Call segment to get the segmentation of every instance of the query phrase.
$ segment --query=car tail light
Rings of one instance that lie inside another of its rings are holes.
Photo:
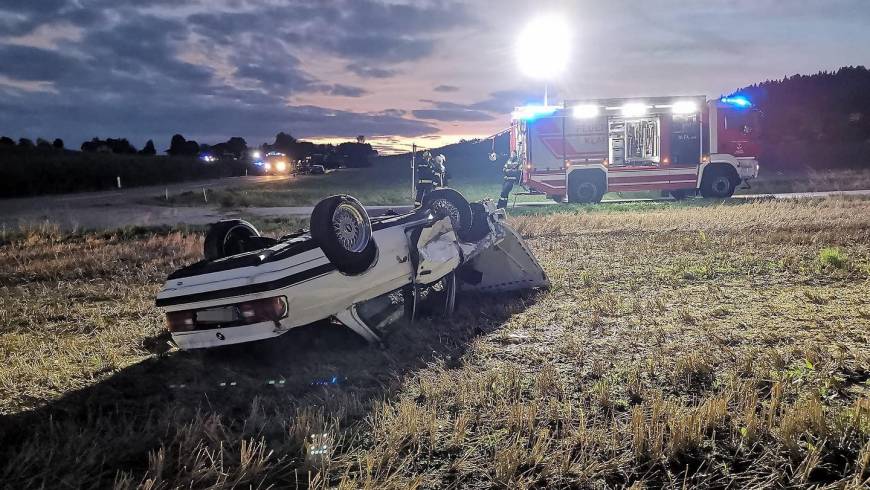
[[[192,309],[187,311],[169,312],[166,315],[166,319],[167,327],[170,332],[183,332],[190,331],[195,329],[195,313]]]
[[[274,297],[196,310],[188,310],[166,313],[167,328],[171,332],[186,332],[198,329],[207,329],[239,326],[270,321],[277,321],[287,316],[288,312],[288,304],[285,297]]]
[[[252,301],[238,304],[237,306],[241,317],[245,323],[255,323],[272,320],[277,320],[286,316],[287,310],[287,305],[284,297],[274,297],[265,299]]]

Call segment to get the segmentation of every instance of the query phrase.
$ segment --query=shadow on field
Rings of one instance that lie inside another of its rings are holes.
[[[342,326],[326,322],[295,329],[273,340],[202,351],[162,353],[121,370],[105,380],[66,395],[38,409],[0,418],[0,461],[8,461],[6,469],[0,463],[0,480],[17,487],[42,485],[99,486],[109,485],[120,470],[140,476],[148,467],[148,454],[173,440],[201,415],[217,415],[225,430],[248,434],[247,426],[259,411],[278,422],[280,429],[271,435],[268,430],[258,432],[266,441],[287,439],[287,428],[298,415],[315,409],[344,429],[366,416],[372,402],[391,398],[401,386],[403,378],[432,363],[442,363],[448,369],[459,366],[470,341],[477,336],[497,330],[511,315],[520,312],[536,300],[538,292],[504,296],[466,296],[450,320],[422,319],[411,325],[400,321],[385,335],[386,348],[373,347]],[[145,339],[145,347],[152,352],[163,350],[168,337]]]

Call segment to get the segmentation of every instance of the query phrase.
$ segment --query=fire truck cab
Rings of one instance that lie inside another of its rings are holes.
[[[604,99],[566,102],[558,106],[526,106],[517,108],[512,114],[511,149],[523,164],[522,184],[531,191],[542,193],[559,202],[598,202],[606,192],[659,191],[679,199],[699,192],[703,197],[720,198],[730,197],[738,185],[758,177],[758,150],[759,112],[746,97],[734,96],[707,101],[705,96],[678,96],[635,99]]]

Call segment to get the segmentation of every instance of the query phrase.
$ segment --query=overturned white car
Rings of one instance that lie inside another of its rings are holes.
[[[404,315],[413,317],[424,302],[447,314],[452,312],[457,289],[498,292],[549,286],[548,278],[516,232],[505,221],[504,210],[495,210],[490,202],[469,203],[453,189],[439,189],[428,194],[422,206],[410,213],[370,219],[364,207],[352,196],[332,196],[321,201],[312,211],[310,229],[276,239],[261,236],[253,226],[242,220],[224,220],[211,226],[205,240],[205,259],[170,274],[155,303],[165,311],[168,328],[176,344],[183,349],[204,348],[260,340],[278,336],[293,328],[333,317],[368,340],[379,343],[378,330]]]

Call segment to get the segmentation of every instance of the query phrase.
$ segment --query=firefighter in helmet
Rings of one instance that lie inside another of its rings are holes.
[[[436,171],[436,162],[428,150],[423,152],[422,157],[416,164],[415,172],[416,176],[416,191],[415,204],[419,206],[422,202],[425,195],[441,185],[441,174]]]
[[[522,169],[520,160],[514,151],[503,166],[503,185],[500,197],[496,207],[503,209],[507,207],[509,195],[514,185],[519,181],[522,176]]]
[[[447,176],[448,178],[447,170],[445,165],[446,161],[446,157],[442,154],[438,154],[434,159],[433,171],[435,172],[440,180],[440,183],[436,183],[436,186],[441,187],[447,186]]]

